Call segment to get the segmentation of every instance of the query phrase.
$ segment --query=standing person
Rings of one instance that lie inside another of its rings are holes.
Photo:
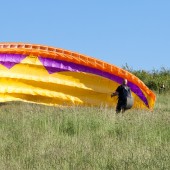
[[[118,87],[115,92],[111,94],[111,97],[118,96],[118,102],[116,108],[116,113],[120,113],[121,111],[124,112],[127,108],[127,99],[128,97],[132,97],[131,94],[130,86],[129,88],[127,85],[127,79],[123,79],[123,81],[121,85],[119,86]]]

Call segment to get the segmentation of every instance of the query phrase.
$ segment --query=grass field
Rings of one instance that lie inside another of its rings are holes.
[[[63,108],[58,108],[20,102],[13,102],[0,105],[0,170],[25,170],[29,169],[50,170],[52,169],[57,170],[111,170],[115,169],[118,170],[139,170],[137,169],[146,170],[170,170],[170,94],[158,95],[154,111],[130,110],[123,114],[115,114],[114,108],[110,109],[102,107],[98,108],[83,108],[79,107]]]

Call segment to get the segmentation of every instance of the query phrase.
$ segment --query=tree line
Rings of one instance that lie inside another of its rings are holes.
[[[163,67],[159,70],[157,70],[153,69],[152,71],[138,70],[134,70],[134,69],[130,67],[126,64],[126,65],[122,67],[124,69],[130,72],[136,76],[146,84],[146,86],[148,86],[151,90],[161,93],[166,92],[170,92],[170,69],[167,69]]]

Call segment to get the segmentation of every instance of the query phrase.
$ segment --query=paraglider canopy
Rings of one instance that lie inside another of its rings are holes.
[[[122,81],[124,79],[128,79],[128,85],[131,89],[134,100],[134,104],[133,107],[138,108],[146,108],[153,109],[156,97],[154,93],[139,79],[131,73],[116,66],[94,58],[82,54],[58,48],[36,44],[14,43],[0,43],[0,76],[1,80],[0,89],[0,102],[13,101],[18,100],[51,105],[83,105],[83,106],[87,105],[96,106],[100,105],[115,106],[116,102],[116,99],[111,99],[110,95]]]

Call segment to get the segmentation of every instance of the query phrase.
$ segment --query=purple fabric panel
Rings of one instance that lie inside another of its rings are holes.
[[[123,79],[123,78],[111,74],[94,68],[92,68],[85,66],[69,62],[65,61],[51,59],[47,58],[39,57],[39,59],[42,63],[49,73],[50,74],[57,72],[66,71],[79,72],[83,72],[95,74],[109,79],[114,81],[120,84],[122,83]],[[128,82],[128,85],[135,94],[145,103],[147,107],[149,107],[148,102],[145,96],[139,87],[134,84],[130,82]]]
[[[67,65],[63,63],[63,61],[51,59],[47,58],[39,57],[39,59],[44,66],[50,75],[51,74],[52,74],[56,72],[67,71],[68,71],[69,67],[68,69],[69,66],[67,62]],[[71,71],[71,66],[70,69],[69,71]]]
[[[1,64],[7,68],[9,69],[13,67],[15,65],[21,62],[26,56],[27,55],[15,54],[0,54],[0,64]]]

